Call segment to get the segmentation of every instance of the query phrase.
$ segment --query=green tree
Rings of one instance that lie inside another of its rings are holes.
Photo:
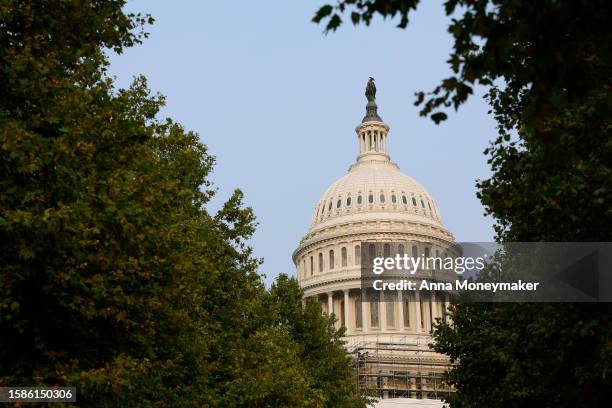
[[[430,93],[417,92],[415,104],[422,106],[421,114],[439,123],[445,119],[449,108],[457,109],[468,99],[476,85],[484,86],[491,111],[498,123],[498,134],[486,151],[493,174],[490,179],[477,182],[479,196],[487,212],[496,219],[497,238],[501,241],[610,241],[612,228],[610,156],[612,144],[610,140],[612,33],[609,29],[610,7],[606,1],[447,0],[444,4],[447,15],[452,16],[448,29],[455,42],[448,62],[452,74]],[[453,312],[454,326],[439,325],[436,330],[436,349],[451,356],[459,364],[449,372],[449,379],[458,389],[450,404],[455,407],[506,406],[602,406],[610,401],[612,365],[612,309],[607,305],[507,305],[459,304]],[[399,28],[408,26],[410,13],[418,6],[419,0],[342,0],[336,5],[322,6],[313,18],[315,22],[326,21],[326,31],[339,29],[344,14],[349,14],[352,23],[369,25],[376,15],[399,19]]]
[[[271,288],[270,292],[274,313],[275,320],[274,325],[287,331],[289,335],[297,346],[297,352],[306,369],[313,381],[311,387],[318,392],[320,402],[322,407],[365,407],[368,399],[360,395],[355,378],[355,373],[351,367],[349,358],[341,338],[344,334],[344,328],[336,330],[334,326],[335,317],[322,315],[320,304],[314,299],[303,299],[303,293],[295,279],[281,273]]]
[[[242,194],[237,190],[216,214],[208,213],[205,206],[214,194],[208,176],[215,161],[195,135],[170,120],[156,118],[164,98],[150,94],[144,78],[137,78],[129,89],[117,89],[105,74],[108,64],[104,53],[109,49],[120,52],[144,39],[143,25],[152,22],[151,17],[123,13],[124,1],[39,0],[35,1],[0,1],[0,236],[0,381],[1,385],[40,386],[48,385],[77,386],[77,405],[108,407],[322,406],[319,374],[305,365],[302,344],[295,341],[269,310],[270,298],[257,273],[258,262],[245,242],[254,231],[254,213],[242,205]],[[336,334],[326,332],[328,344],[337,344]]]

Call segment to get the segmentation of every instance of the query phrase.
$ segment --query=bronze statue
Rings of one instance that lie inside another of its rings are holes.
[[[366,87],[365,95],[368,101],[369,102],[373,102],[375,101],[376,93],[376,87],[374,82],[374,78],[370,77]]]

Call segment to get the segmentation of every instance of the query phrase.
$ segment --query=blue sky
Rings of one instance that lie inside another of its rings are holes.
[[[415,91],[430,90],[451,72],[446,63],[453,43],[446,30],[448,20],[439,2],[424,2],[413,15],[408,30],[397,29],[393,21],[378,19],[368,28],[345,25],[338,32],[324,35],[320,26],[309,21],[322,2],[268,0],[234,2],[139,0],[128,2],[127,10],[151,13],[157,22],[148,28],[150,39],[120,55],[111,55],[111,71],[120,87],[128,86],[135,75],[145,74],[152,90],[167,96],[167,106],[162,113],[196,132],[218,161],[211,177],[219,191],[210,209],[215,210],[237,187],[244,191],[247,204],[254,209],[259,225],[251,243],[257,256],[265,259],[261,269],[268,283],[281,272],[294,273],[291,254],[307,230],[315,203],[330,184],[345,174],[356,155],[355,127],[364,115],[365,105],[364,88],[369,75],[377,79],[379,113],[390,126],[389,149],[392,160],[427,189],[438,203],[445,226],[454,234],[457,241],[490,241],[493,237],[492,220],[484,216],[484,209],[476,197],[475,179],[487,178],[490,173],[483,151],[495,134],[495,121],[487,115],[488,107],[479,89],[470,101],[440,126],[418,115],[418,109],[413,106]]]

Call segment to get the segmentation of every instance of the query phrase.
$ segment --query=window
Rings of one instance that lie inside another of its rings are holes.
[[[341,204],[341,199],[338,199],[337,202],[336,208],[340,208]]]
[[[409,313],[410,312],[409,301],[408,299],[404,299],[402,306],[403,308],[403,315],[404,321],[403,323],[405,328],[410,326],[410,322]]]
[[[355,265],[359,265],[361,261],[361,249],[360,245],[356,245],[354,250],[355,254],[354,261]]]
[[[302,266],[302,275],[305,276],[306,274],[306,259],[303,259]]]
[[[390,244],[386,243],[383,248],[384,248],[384,257],[390,257]]]
[[[314,270],[314,263],[313,256],[310,256],[310,274],[312,277]]]
[[[384,194],[380,194],[380,201],[381,203],[385,203],[385,198]]]
[[[394,193],[391,197],[391,200],[394,205],[397,201],[396,195]]]
[[[429,200],[428,202],[428,207],[430,211],[432,210]]]
[[[329,269],[334,269],[335,265],[334,258],[334,252],[335,251],[331,250],[329,252]]]
[[[369,244],[368,249],[368,256],[370,259],[371,260],[376,256],[375,253],[375,245],[373,244]]]
[[[431,248],[427,247],[425,249],[425,257],[428,258],[430,254],[430,249]]]
[[[328,211],[331,211],[332,207],[332,201],[330,200],[328,207]]]
[[[371,294],[370,301],[370,313],[371,327],[379,327],[379,299],[378,294]]]
[[[319,272],[322,272],[323,270],[323,254],[321,253],[320,252],[318,258],[319,264],[318,263],[319,268]]]
[[[413,245],[412,248],[412,257],[414,258],[418,257],[418,250],[416,245]]]
[[[323,215],[325,211],[325,206],[323,203],[321,206],[321,214]]]
[[[370,203],[373,203],[374,199],[372,194],[369,194],[368,198],[368,202]]]
[[[407,205],[408,204],[407,199],[405,195],[402,196],[402,201],[404,205]]]
[[[316,212],[316,217],[318,217],[320,209],[320,208],[318,205]]]
[[[346,267],[347,265],[347,251],[346,247],[342,247],[341,250],[341,265],[342,267]]]
[[[404,246],[403,244],[399,244],[398,247],[398,254],[402,256],[404,255]]]
[[[361,296],[358,296],[355,300],[354,304],[355,308],[355,324],[356,328],[362,328],[362,307]]]
[[[412,198],[412,202],[414,206],[417,206],[417,203],[415,198],[413,196]]]
[[[421,198],[421,202],[422,208],[426,208],[425,207],[423,200]]]
[[[358,205],[361,205],[362,203],[362,196],[360,195],[358,195],[357,202]]]
[[[351,197],[349,197],[351,196],[347,197],[346,204],[346,206],[350,206],[351,204]]]

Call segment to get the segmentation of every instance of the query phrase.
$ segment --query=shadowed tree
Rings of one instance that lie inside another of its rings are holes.
[[[478,195],[487,212],[496,219],[497,240],[505,241],[610,241],[612,228],[610,159],[612,144],[610,138],[611,120],[612,32],[609,28],[610,6],[607,1],[446,0],[443,7],[450,18],[448,30],[453,39],[453,48],[448,61],[451,75],[430,92],[417,92],[415,104],[422,107],[420,113],[439,123],[446,119],[449,108],[458,109],[472,95],[474,86],[485,86],[487,99],[498,124],[498,133],[485,153],[489,155],[492,177],[478,182]],[[460,304],[453,311],[454,326],[439,325],[435,332],[437,350],[449,355],[458,365],[449,371],[449,380],[458,388],[451,400],[452,407],[502,407],[535,406],[548,407],[605,406],[612,398],[612,310],[609,305],[542,304],[504,305]],[[396,20],[400,28],[408,27],[410,14],[418,7],[419,0],[342,0],[334,5],[323,5],[312,18],[316,23],[324,22],[326,31],[338,30],[347,15],[353,24],[371,24],[377,16]]]
[[[151,17],[123,13],[124,1],[41,0],[37,1],[0,0],[0,279],[0,384],[19,386],[77,386],[77,405],[91,407],[203,407],[254,406],[323,407],[322,378],[334,380],[333,374],[314,371],[301,342],[280,325],[269,306],[270,298],[257,273],[258,262],[245,242],[254,231],[254,213],[242,205],[242,194],[237,190],[215,215],[205,208],[214,193],[208,177],[215,161],[195,134],[168,120],[156,118],[164,98],[149,93],[144,78],[137,78],[128,89],[115,89],[112,80],[105,75],[108,63],[104,53],[109,49],[120,52],[144,39],[143,25],[152,22]],[[337,333],[327,330],[318,337],[321,347],[337,348]]]

